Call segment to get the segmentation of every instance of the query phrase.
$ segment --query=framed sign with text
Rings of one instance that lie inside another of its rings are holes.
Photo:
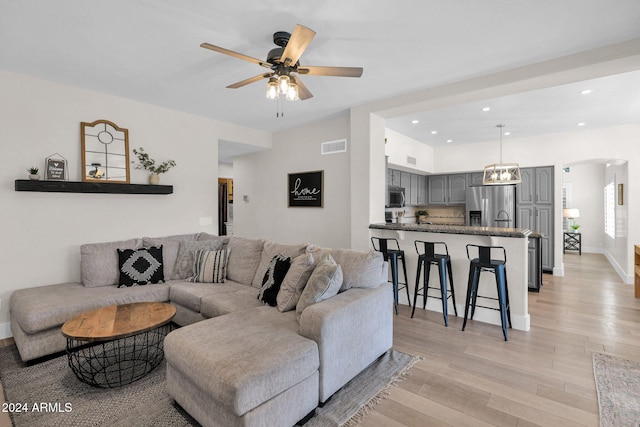
[[[68,176],[67,160],[59,154],[55,153],[45,159],[45,180],[61,181],[65,181],[69,179]]]
[[[323,175],[324,171],[311,171],[313,172],[292,173],[288,174],[288,207],[323,207]]]

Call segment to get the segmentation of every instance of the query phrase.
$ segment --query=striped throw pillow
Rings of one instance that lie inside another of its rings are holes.
[[[211,283],[224,283],[226,275],[226,265],[230,250],[227,248],[216,251],[210,250],[200,250],[196,251],[193,275],[186,280],[190,282]]]

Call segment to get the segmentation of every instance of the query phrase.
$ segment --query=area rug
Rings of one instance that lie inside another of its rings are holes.
[[[598,353],[593,353],[593,365],[599,405],[600,423],[601,427],[634,426],[640,425],[640,363],[610,355]]]
[[[21,362],[16,347],[12,345],[0,349],[0,376],[7,404],[13,424],[18,427],[128,426],[168,426],[172,427],[197,426],[197,422],[169,398],[165,391],[165,363],[161,365],[145,377],[131,384],[115,389],[94,388],[79,381],[68,366],[65,354],[30,366]],[[391,349],[335,394],[305,425],[312,427],[346,426],[356,425],[373,405],[388,392],[388,388],[406,376],[409,369],[420,359]]]

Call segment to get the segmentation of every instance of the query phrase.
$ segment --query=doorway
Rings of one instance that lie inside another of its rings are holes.
[[[221,236],[229,235],[233,234],[233,179],[229,178],[218,178],[218,235]]]

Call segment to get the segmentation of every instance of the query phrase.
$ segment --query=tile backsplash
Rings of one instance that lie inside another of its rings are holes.
[[[466,213],[465,206],[424,206],[422,207],[415,207],[414,212],[420,210],[426,210],[429,214],[426,221],[436,224],[457,225],[465,225],[465,217]]]

